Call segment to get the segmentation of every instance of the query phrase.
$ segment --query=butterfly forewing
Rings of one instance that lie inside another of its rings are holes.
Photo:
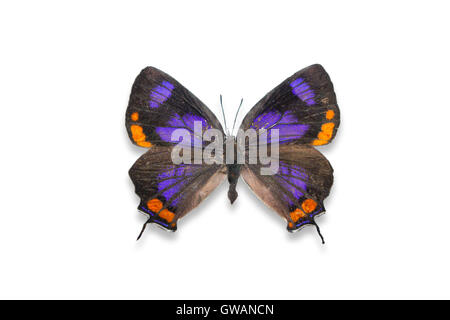
[[[265,129],[278,129],[280,144],[292,143],[299,144],[321,145],[328,144],[334,137],[340,122],[340,113],[336,101],[333,85],[327,73],[321,65],[312,65],[294,74],[271,91],[254,106],[246,116],[243,121],[240,128],[244,130],[251,128],[256,130]],[[268,139],[270,143],[270,132]]]
[[[191,135],[190,145],[194,145],[195,140],[201,141],[201,135],[194,133],[194,122],[197,121],[202,124],[202,131],[212,128],[218,129],[223,132],[223,130],[220,123],[213,113],[195,96],[177,81],[165,73],[153,67],[147,67],[138,75],[133,85],[126,114],[126,127],[130,138],[133,143],[142,147],[150,147],[153,145],[162,145],[166,146],[178,143],[180,140],[172,141],[172,133],[177,129],[185,129],[189,131]]]

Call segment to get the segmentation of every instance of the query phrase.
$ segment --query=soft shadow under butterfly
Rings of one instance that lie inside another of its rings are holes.
[[[139,239],[148,223],[154,223],[170,231],[177,230],[177,221],[197,206],[227,177],[229,184],[228,196],[232,204],[237,198],[236,185],[240,175],[260,199],[287,221],[287,230],[293,232],[309,224],[315,225],[320,236],[320,231],[313,218],[325,211],[323,201],[328,195],[333,182],[333,169],[325,157],[313,147],[330,143],[335,136],[340,122],[340,115],[331,81],[323,66],[315,64],[297,72],[272,90],[251,109],[242,122],[240,129],[278,129],[279,139],[279,159],[277,171],[272,175],[264,175],[260,173],[261,163],[249,160],[250,155],[246,154],[244,163],[238,163],[236,156],[233,163],[190,163],[173,164],[171,154],[179,141],[171,141],[175,129],[185,129],[194,134],[194,122],[201,122],[202,130],[215,128],[224,134],[221,124],[212,112],[196,97],[172,77],[154,67],[146,67],[137,77],[133,85],[126,114],[126,127],[130,138],[134,144],[149,149],[130,169],[129,174],[141,200],[138,209],[149,216],[142,229]],[[228,135],[225,140],[236,144],[236,138]],[[268,150],[271,143],[270,137],[266,141]],[[202,142],[201,148],[205,148],[207,142]],[[252,143],[261,143],[259,138]],[[195,135],[191,141],[194,147]],[[253,141],[247,140],[247,147]]]

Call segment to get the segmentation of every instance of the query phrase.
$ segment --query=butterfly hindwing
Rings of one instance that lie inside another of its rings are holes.
[[[340,114],[331,80],[322,66],[315,64],[299,71],[284,81],[270,92],[251,109],[242,122],[241,129],[245,130],[250,128],[257,129],[279,129],[279,144],[288,143],[298,144],[321,145],[328,144],[334,137],[340,122]],[[268,138],[270,143],[270,132]]]
[[[303,145],[280,145],[279,156],[279,167],[275,175],[262,175],[260,170],[262,165],[256,164],[245,164],[241,173],[245,181],[253,191],[264,203],[275,211],[288,222],[288,231],[295,231],[307,224],[314,224],[314,217],[320,213],[325,211],[323,200],[328,196],[333,180],[333,170],[327,159],[318,151],[311,146]]]
[[[153,145],[159,145],[168,146],[179,142],[171,140],[173,131],[180,128],[187,129],[191,134],[191,145],[193,145],[195,139],[201,139],[194,134],[194,122],[197,121],[202,124],[203,131],[209,128],[214,128],[223,131],[220,123],[211,111],[197,98],[177,81],[165,73],[153,67],[147,67],[138,75],[133,85],[126,114],[126,127],[130,138],[133,143],[140,146],[149,148]]]
[[[141,199],[138,209],[143,212],[149,215],[149,222],[157,224],[175,232],[177,220],[182,217],[194,208],[216,188],[223,180],[226,176],[224,165],[215,164],[211,165],[195,164],[179,164],[177,165],[172,162],[171,154],[173,147],[165,146],[154,146],[139,158],[129,171],[129,174],[135,186],[136,193]]]

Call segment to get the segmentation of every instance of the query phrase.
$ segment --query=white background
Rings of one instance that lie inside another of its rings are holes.
[[[270,298],[302,299],[325,298],[450,298],[450,258],[449,165],[448,144],[450,117],[449,89],[450,58],[448,6],[446,1],[378,1],[371,4],[359,1],[221,1],[79,1],[71,3],[58,1],[4,1],[0,6],[1,169],[0,178],[0,298]],[[258,201],[241,180],[238,186],[239,198],[233,207],[226,200],[226,183],[179,223],[177,233],[167,233],[152,225],[139,242],[134,241],[146,217],[137,212],[138,201],[127,170],[145,150],[132,145],[125,131],[124,116],[132,83],[142,68],[151,65],[166,71],[192,91],[219,116],[219,93],[223,94],[227,116],[230,123],[241,97],[245,97],[241,118],[268,91],[296,71],[313,63],[321,63],[332,77],[341,111],[341,127],[333,144],[319,148],[335,168],[335,183],[326,202],[327,214],[317,219],[327,243],[323,246],[313,227],[289,235],[284,221]]]

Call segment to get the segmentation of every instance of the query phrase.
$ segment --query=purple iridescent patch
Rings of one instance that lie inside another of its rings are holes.
[[[158,176],[158,190],[161,194],[168,201],[170,200],[170,204],[175,207],[180,199],[180,194],[173,199],[171,199],[173,196],[180,192],[180,191],[185,185],[188,181],[188,179],[193,173],[194,166],[188,166],[183,164],[176,167],[167,171],[161,172]]]
[[[280,162],[280,165],[278,174],[276,177],[281,186],[296,199],[298,199],[304,195],[303,191],[306,191],[308,177],[299,166],[293,165],[289,166],[284,163]],[[284,194],[285,199],[292,205],[294,204],[291,198],[285,195]]]
[[[149,103],[149,107],[152,108],[157,108],[167,100],[171,95],[174,88],[174,85],[167,81],[163,81],[162,83],[151,90]]]
[[[202,141],[201,136],[204,130],[212,128],[203,117],[197,115],[191,114],[186,114],[181,117],[175,112],[167,123],[167,127],[156,127],[155,130],[163,141],[176,143],[181,142],[182,138],[180,137],[178,141],[177,140],[173,141],[172,136],[173,132],[178,129],[185,129],[189,131],[191,136],[191,140],[184,144],[192,146],[197,145],[202,146]],[[194,132],[194,123],[196,122],[200,123],[202,128],[202,132],[198,134]]]
[[[158,190],[165,190],[160,194],[162,195],[168,200],[180,190],[180,185],[176,184],[181,180],[178,178],[174,178],[172,179],[166,179],[158,183]],[[176,204],[177,199],[173,199],[173,204]],[[172,187],[170,186],[175,185]]]
[[[309,84],[305,82],[303,78],[297,78],[297,79],[291,82],[290,85],[292,88],[292,92],[309,106],[314,104],[315,103],[314,99],[315,95]]]
[[[309,128],[309,125],[305,124],[299,124],[297,118],[293,112],[288,111],[283,114],[277,111],[268,111],[258,116],[253,122],[251,126],[254,130],[264,129],[268,130],[273,129],[279,129],[279,141],[280,143],[289,141],[301,138],[305,134]],[[269,144],[272,140],[271,136],[273,136],[269,130],[267,141]]]

